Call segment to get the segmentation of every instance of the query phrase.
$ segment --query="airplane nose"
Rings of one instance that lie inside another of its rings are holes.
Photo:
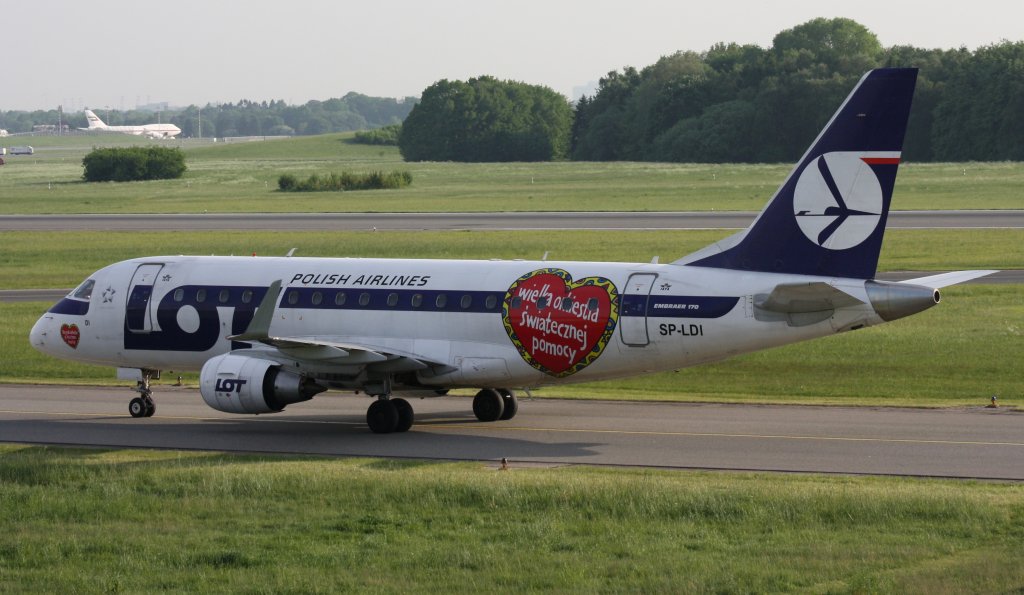
[[[33,347],[38,350],[45,353],[48,336],[50,332],[52,318],[46,314],[38,319],[32,328],[30,334],[30,342]]]

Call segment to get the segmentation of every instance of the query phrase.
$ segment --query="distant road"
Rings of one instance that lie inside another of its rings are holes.
[[[982,402],[956,409],[911,409],[868,407],[823,407],[522,399],[515,420],[482,424],[473,416],[469,397],[448,397],[414,401],[417,422],[407,434],[372,435],[364,421],[369,398],[327,393],[278,414],[255,416],[232,415],[209,409],[195,389],[156,388],[156,416],[138,419],[128,416],[127,403],[134,393],[126,387],[116,388],[0,385],[0,442],[123,448],[157,448],[449,460],[497,461],[506,456],[512,466],[580,464],[695,469],[894,475],[1024,480],[1024,414],[1003,408],[985,409]]]
[[[557,230],[580,229],[607,230],[743,229],[757,216],[752,212],[499,212],[495,213],[251,213],[164,214],[6,215],[0,215],[0,231],[182,231],[205,230],[392,230],[399,231],[422,230]],[[939,228],[1024,228],[1024,210],[987,211],[890,211],[888,227],[892,229]]]

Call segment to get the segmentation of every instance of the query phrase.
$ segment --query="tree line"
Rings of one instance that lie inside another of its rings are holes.
[[[241,100],[236,103],[211,104],[201,107],[193,105],[183,109],[165,111],[158,115],[162,121],[174,124],[180,128],[184,137],[208,137],[282,135],[309,135],[370,129],[401,123],[418,100],[414,96],[403,99],[372,97],[352,92],[340,98],[334,98],[323,101],[313,100],[301,105],[288,105],[283,100],[261,101]],[[0,111],[0,127],[12,133],[30,132],[35,124],[58,124],[58,110],[40,110],[36,111]],[[153,123],[158,116],[152,112],[136,110],[125,111],[94,109],[107,125],[139,125]],[[72,129],[88,127],[83,112],[63,114],[62,121]]]
[[[798,158],[859,79],[869,69],[888,66],[920,68],[903,156],[912,161],[1024,160],[1024,41],[1006,41],[977,49],[925,49],[908,46],[883,47],[874,33],[853,20],[818,18],[778,33],[769,48],[720,42],[704,52],[677,52],[641,69],[626,67],[601,77],[597,91],[573,104],[547,87],[483,76],[465,81],[439,81],[424,90],[422,100],[374,98],[352,93],[340,98],[288,107],[283,101],[247,102],[202,107],[202,136],[309,134],[378,128],[403,122],[402,126],[359,138],[360,142],[397,144],[406,160],[500,161],[568,159],[594,161],[621,160],[692,162],[789,162]],[[52,112],[0,112],[0,127],[19,133],[31,129],[31,123],[55,123],[57,115]],[[183,136],[198,136],[199,107],[191,106],[167,118],[183,130]],[[114,113],[108,125],[152,123],[152,113]],[[76,115],[72,126],[85,126],[84,117]]]
[[[1024,42],[1004,42],[970,51],[966,49],[923,49],[907,46],[883,48],[874,34],[853,20],[821,18],[778,33],[767,50],[755,45],[717,44],[704,53],[678,52],[642,69],[628,67],[601,78],[596,94],[578,100],[574,115],[571,157],[577,160],[625,160],[695,162],[788,162],[798,158],[866,70],[879,67],[918,67],[920,71],[903,156],[913,161],[1024,160]]]

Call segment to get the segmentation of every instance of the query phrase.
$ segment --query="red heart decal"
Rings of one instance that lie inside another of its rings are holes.
[[[566,270],[552,268],[533,271],[524,275],[511,285],[505,297],[503,307],[503,321],[506,332],[525,361],[538,370],[556,377],[567,377],[585,368],[598,358],[605,349],[617,323],[619,303],[617,289],[610,280],[600,277],[588,277],[575,282]]]
[[[69,346],[74,349],[76,349],[79,343],[80,337],[80,330],[76,324],[63,324],[61,327],[60,332],[62,340]]]

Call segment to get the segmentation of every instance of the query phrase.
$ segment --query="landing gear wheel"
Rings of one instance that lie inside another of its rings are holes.
[[[514,392],[508,389],[497,389],[503,400],[503,412],[499,419],[504,420],[509,420],[515,417],[518,410],[518,403]]]
[[[152,399],[148,397],[144,397],[143,399],[145,406],[145,410],[144,417],[151,417],[154,415],[156,407],[155,408],[155,403]]]
[[[390,433],[396,431],[399,421],[399,414],[397,409],[394,404],[389,400],[381,399],[372,403],[367,410],[367,424],[372,432],[380,434]]]
[[[129,405],[129,412],[132,417],[137,418],[145,417],[148,410],[145,400],[139,396],[130,400]]]
[[[482,389],[475,396],[473,402],[473,409],[474,413],[479,420],[485,422],[491,422],[496,421],[501,418],[504,410],[504,402],[502,397],[497,390],[491,389]]]
[[[412,427],[414,420],[414,412],[412,406],[405,399],[399,398],[392,398],[390,401],[396,410],[398,419],[394,432],[406,432]]]

